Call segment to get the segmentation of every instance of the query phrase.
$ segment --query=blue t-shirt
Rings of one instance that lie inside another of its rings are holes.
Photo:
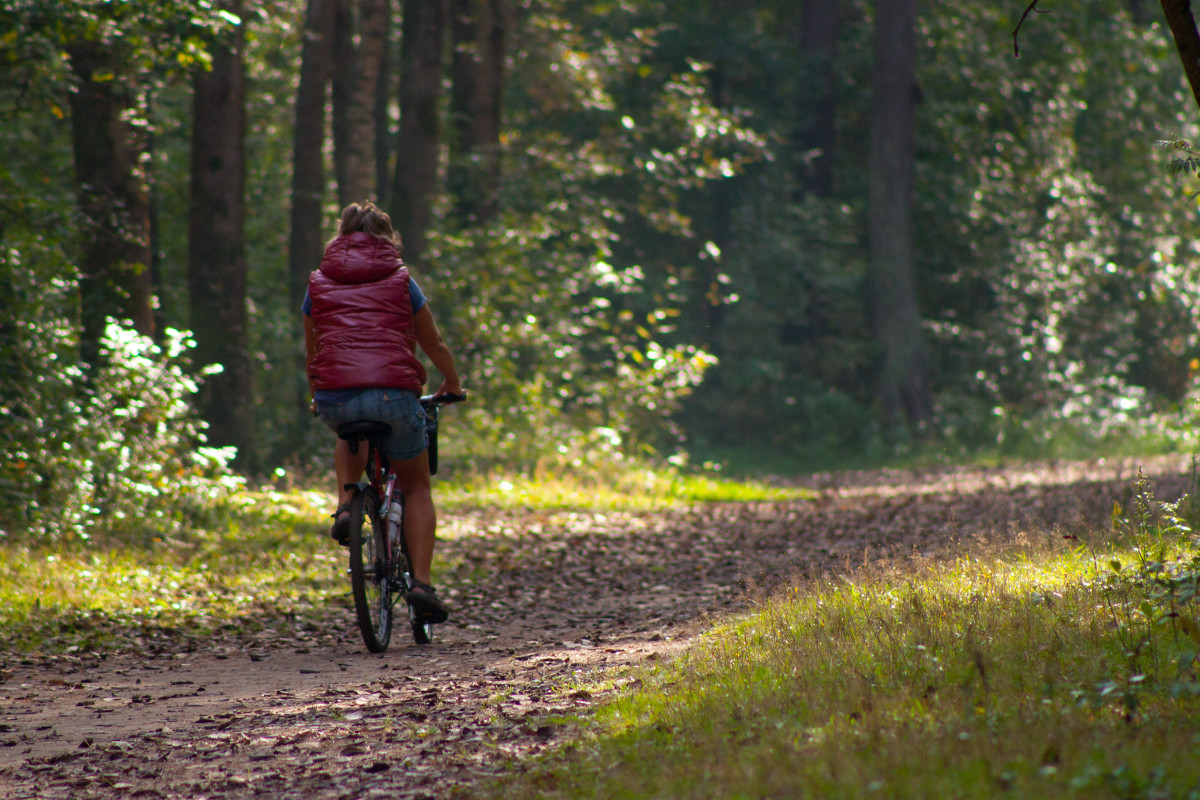
[[[314,399],[317,403],[335,405],[352,399],[361,393],[364,389],[350,388],[351,389],[328,390],[317,390],[314,394]],[[426,298],[416,281],[410,275],[409,290],[411,303],[414,316],[427,302]],[[312,308],[312,301],[307,291],[302,304],[302,312],[307,316],[311,316]]]

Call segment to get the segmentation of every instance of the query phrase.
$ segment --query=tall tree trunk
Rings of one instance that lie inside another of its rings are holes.
[[[1197,105],[1200,106],[1200,32],[1193,14],[1190,0],[1161,0],[1161,5],[1172,34],[1177,51],[1181,59],[1185,74]]]
[[[912,256],[912,220],[914,169],[914,111],[917,88],[915,78],[915,36],[916,0],[881,0],[877,3],[873,48],[874,52],[873,103],[870,154],[867,302],[869,318],[883,354],[879,383],[879,396],[890,425],[897,426],[904,420],[917,426],[932,419],[932,400],[929,387],[929,363],[918,310]]]
[[[334,61],[340,68],[333,72],[335,171],[338,183],[338,197],[340,205],[376,199],[376,136],[375,113],[379,77],[390,29],[387,0],[338,0],[335,16]]]
[[[160,194],[158,188],[158,177],[156,167],[158,146],[154,131],[156,124],[152,121],[147,135],[146,144],[145,172],[148,203],[148,217],[147,226],[150,257],[151,291],[155,297],[161,300],[167,292],[164,284],[162,240],[159,208]],[[152,310],[156,337],[161,341],[165,329],[169,327],[163,302],[154,302]],[[153,107],[153,95],[149,95],[146,102],[148,119],[154,120],[156,116]]]
[[[451,107],[454,136],[448,181],[458,215],[466,224],[477,224],[492,219],[497,210],[500,169],[500,136],[504,74],[505,44],[512,17],[509,0],[452,0],[453,84]]]
[[[355,51],[353,37],[355,0],[330,0],[333,10],[331,34],[332,52],[330,77],[331,81],[332,111],[331,127],[333,142],[333,162],[339,207],[365,198],[355,197],[349,192],[349,159],[351,130],[348,110],[352,104],[355,69]]]
[[[242,58],[242,31],[240,26],[214,47],[211,70],[194,75],[188,275],[190,322],[196,342],[195,358],[197,365],[220,364],[223,370],[206,378],[200,394],[201,413],[209,424],[209,442],[216,446],[238,447],[237,465],[245,470],[254,467],[253,386],[248,348],[248,319],[246,298],[245,215],[245,79]],[[226,0],[225,9],[241,16],[241,0]]]
[[[94,42],[83,42],[70,47],[70,66],[77,80],[76,91],[71,94],[72,135],[79,204],[84,222],[84,243],[80,262],[81,282],[82,359],[95,368],[106,318],[110,316],[132,321],[137,331],[148,336],[154,333],[149,225],[149,201],[140,159],[143,146],[125,117],[133,102],[128,83],[112,77],[115,71],[110,54]]]
[[[392,140],[390,110],[393,97],[394,78],[393,51],[395,40],[391,34],[395,21],[391,0],[382,0],[383,11],[388,21],[388,34],[385,39],[374,97],[375,151],[375,188],[373,193],[381,204],[386,202],[390,183],[390,165]]]
[[[816,152],[810,163],[801,163],[801,172],[798,183],[805,192],[821,198],[828,198],[832,195],[835,134],[834,125],[836,106],[834,61],[836,56],[839,17],[837,0],[805,0],[801,21],[799,42],[803,58],[810,64],[812,80],[804,88],[800,103],[801,115],[797,145],[800,156]]]
[[[327,90],[332,66],[332,41],[334,0],[308,0],[306,12],[294,125],[291,222],[289,254],[289,284],[292,307],[298,313],[307,288],[309,274],[319,263],[323,249],[323,202],[325,187],[325,171],[324,152]],[[307,407],[307,386],[305,382],[303,404]]]
[[[427,232],[431,222],[431,201],[437,188],[440,136],[440,112],[443,53],[447,9],[444,0],[404,0],[400,84],[400,126],[394,175],[391,192],[391,216],[403,243],[405,260],[418,264],[424,252]]]
[[[309,275],[319,265],[324,245],[325,153],[326,104],[333,61],[333,23],[336,0],[307,0],[293,133],[292,198],[288,266],[291,307],[296,315],[295,384],[297,419],[305,419],[310,401],[310,389],[305,377],[300,308],[307,289]]]

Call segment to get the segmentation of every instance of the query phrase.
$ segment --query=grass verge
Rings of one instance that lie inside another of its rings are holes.
[[[0,651],[87,652],[118,648],[149,651],[187,647],[187,640],[223,632],[235,634],[255,631],[268,621],[275,625],[299,625],[330,603],[345,602],[344,555],[330,547],[322,527],[315,522],[324,512],[324,497],[308,493],[246,492],[209,516],[205,525],[177,538],[140,541],[73,540],[55,543],[19,542],[0,545]]]
[[[438,502],[450,507],[477,506],[509,508],[651,511],[709,502],[780,502],[812,498],[813,492],[803,489],[773,486],[761,481],[729,479],[702,474],[686,474],[671,470],[631,469],[614,475],[580,476],[576,475],[527,477],[508,475],[471,476],[456,482],[439,484],[436,489]]]
[[[191,522],[185,533],[169,537],[144,533],[42,542],[30,536],[0,544],[0,650],[11,652],[75,653],[121,649],[178,651],[217,633],[235,637],[271,626],[281,635],[310,624],[328,606],[349,604],[349,585],[345,575],[345,551],[332,546],[325,531],[334,496],[319,492],[243,491],[226,499]],[[607,479],[494,477],[439,484],[437,500],[442,507],[503,507],[527,509],[652,510],[705,501],[783,500],[805,496],[799,491],[664,471],[634,470]]]
[[[1116,544],[1068,550],[872,568],[850,578],[828,578],[791,591],[744,620],[717,628],[689,653],[670,664],[638,670],[627,685],[638,688],[603,708],[578,740],[496,792],[505,796],[644,798],[822,797],[1027,797],[1200,798],[1200,687],[1197,668],[1196,577],[1200,564],[1198,541],[1170,515],[1154,517],[1139,502]]]

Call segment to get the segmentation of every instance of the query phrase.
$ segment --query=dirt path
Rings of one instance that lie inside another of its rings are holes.
[[[601,670],[678,653],[714,617],[744,608],[754,594],[796,577],[843,568],[880,555],[947,552],[969,541],[1050,538],[1107,524],[1114,500],[1123,499],[1138,466],[1132,462],[1031,465],[1023,469],[818,475],[807,483],[820,494],[814,501],[717,506],[660,514],[470,512],[446,515],[442,587],[456,613],[433,646],[417,647],[401,634],[382,657],[365,652],[345,608],[328,609],[319,620],[201,642],[180,640],[172,652],[24,658],[0,653],[0,797],[9,798],[433,798],[468,795],[488,777],[521,768],[527,757],[571,735],[556,716],[588,709],[598,700],[578,685]],[[1161,499],[1175,499],[1186,487],[1187,458],[1140,461]]]

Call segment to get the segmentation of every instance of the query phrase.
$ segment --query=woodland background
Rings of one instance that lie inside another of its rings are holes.
[[[168,529],[247,476],[299,474],[328,462],[329,434],[308,415],[299,304],[342,204],[372,198],[391,213],[474,400],[454,412],[454,464],[541,472],[655,456],[680,464],[725,459],[802,469],[929,448],[946,452],[1122,436],[1187,439],[1199,368],[1197,210],[1170,164],[1196,164],[1153,145],[1195,133],[1194,111],[1161,8],[1147,0],[1060,0],[1024,21],[1015,58],[1013,33],[1026,4],[968,4],[931,0],[586,1],[582,0],[9,0],[0,18],[0,530],[83,534],[94,528]]]

